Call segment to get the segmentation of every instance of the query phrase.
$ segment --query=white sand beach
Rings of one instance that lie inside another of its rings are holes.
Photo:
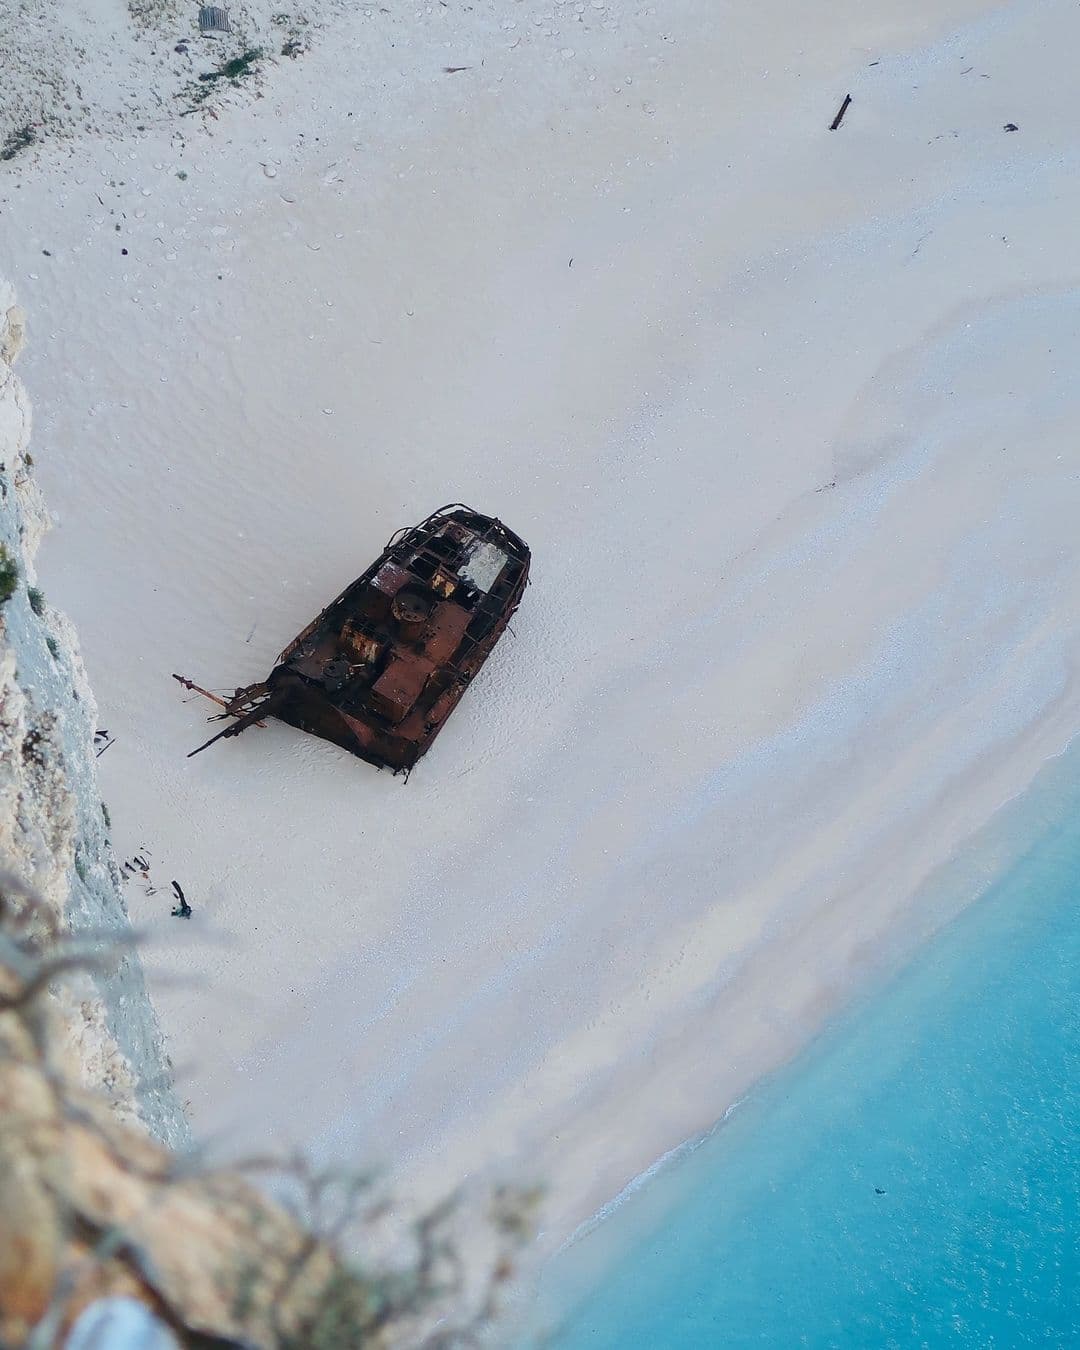
[[[23,375],[35,404],[34,457],[56,523],[38,565],[77,627],[111,746],[98,762],[120,858],[148,852],[157,895],[129,885],[131,919],[148,933],[147,973],[196,1132],[230,1154],[305,1143],[321,1157],[385,1167],[402,1197],[438,1197],[464,1177],[545,1182],[547,1242],[559,1241],[662,1153],[711,1122],[946,916],[911,902],[920,886],[1080,725],[1080,384],[1080,185],[1074,124],[1080,12],[1063,3],[843,3],[799,11],[778,3],[488,3],[323,9],[306,53],[185,118],[120,104],[106,129],[43,142],[0,167],[0,260],[30,317]],[[377,556],[391,532],[454,499],[499,516],[533,547],[533,581],[512,628],[408,784],[277,722],[188,760],[211,710],[169,679],[175,670],[217,689],[260,680],[286,642]],[[98,3],[79,20],[97,83],[129,55],[107,27],[125,7]],[[169,917],[174,877],[195,909],[189,923]]]

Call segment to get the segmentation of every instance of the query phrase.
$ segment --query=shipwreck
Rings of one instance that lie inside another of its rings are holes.
[[[217,717],[237,719],[191,754],[272,717],[337,744],[370,763],[408,773],[432,743],[517,610],[527,582],[531,557],[529,547],[500,521],[456,503],[442,508],[416,526],[396,532],[379,558],[287,646],[265,681],[237,689]],[[199,688],[177,676],[188,688]]]

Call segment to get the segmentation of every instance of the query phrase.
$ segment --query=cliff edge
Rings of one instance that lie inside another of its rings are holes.
[[[103,944],[113,952],[108,962],[55,988],[66,1046],[84,1087],[103,1093],[119,1120],[140,1123],[151,1136],[175,1149],[190,1144],[187,1124],[172,1088],[170,1066],[136,954],[130,948],[130,929],[109,840],[109,816],[98,789],[94,745],[97,714],[72,626],[39,589],[34,560],[49,519],[33,477],[29,443],[31,416],[27,394],[13,367],[23,343],[25,321],[10,284],[0,279],[0,866],[33,889],[43,908],[37,922],[71,937]]]

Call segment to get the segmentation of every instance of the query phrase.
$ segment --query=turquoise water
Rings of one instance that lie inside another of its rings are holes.
[[[697,1347],[992,1347],[1080,1346],[1080,753],[1050,767],[1028,798],[996,821],[993,829],[1012,831],[1024,850],[974,904],[927,946],[898,978],[824,1035],[797,1063],[753,1094],[720,1130],[675,1164],[663,1168],[607,1220],[551,1263],[542,1292],[540,1320],[555,1350],[690,1350]]]

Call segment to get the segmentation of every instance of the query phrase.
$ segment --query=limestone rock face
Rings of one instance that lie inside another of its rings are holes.
[[[26,322],[9,284],[0,279],[0,865],[33,887],[47,909],[37,921],[58,931],[128,934],[127,916],[108,839],[108,820],[97,783],[93,743],[97,715],[72,626],[39,589],[34,559],[49,518],[33,477],[30,447],[31,412],[25,389],[12,367],[25,341]],[[102,1090],[121,1118],[141,1122],[150,1133],[175,1147],[188,1144],[188,1127],[171,1088],[169,1064],[136,957],[122,951],[110,967],[67,984],[54,994],[62,1011],[62,1033],[84,1085]]]

